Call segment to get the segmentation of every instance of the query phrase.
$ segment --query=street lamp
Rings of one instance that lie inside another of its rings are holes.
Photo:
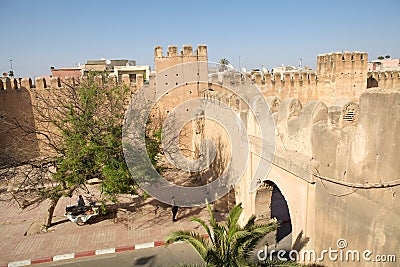
[[[9,76],[14,78],[14,73],[12,64],[12,60],[10,58],[9,62],[10,60],[10,64],[11,70],[9,74]]]

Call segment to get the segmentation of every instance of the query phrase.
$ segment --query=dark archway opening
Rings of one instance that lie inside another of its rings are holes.
[[[255,209],[258,222],[264,223],[268,222],[271,218],[276,218],[280,225],[276,233],[275,241],[278,243],[286,237],[290,239],[290,235],[292,231],[292,227],[290,214],[289,210],[288,205],[285,198],[280,190],[276,184],[271,181],[264,181],[258,190],[256,195],[255,204]],[[288,239],[289,243],[292,241]]]
[[[272,192],[271,201],[271,218],[276,218],[280,225],[280,226],[277,231],[276,238],[276,242],[278,243],[292,232],[292,227],[290,214],[288,206],[286,201],[283,195],[278,187],[274,184]]]
[[[378,86],[378,81],[374,78],[372,76],[368,78],[367,81],[367,88],[379,87]]]

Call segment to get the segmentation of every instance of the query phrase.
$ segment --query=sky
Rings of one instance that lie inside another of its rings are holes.
[[[50,67],[72,67],[91,59],[135,59],[138,65],[153,65],[154,46],[162,45],[165,55],[168,45],[177,45],[180,50],[183,44],[192,44],[194,48],[199,44],[208,44],[208,60],[217,62],[221,58],[227,58],[235,68],[242,67],[249,69],[265,67],[269,69],[281,65],[298,65],[301,57],[303,64],[315,68],[317,55],[337,51],[366,51],[371,61],[381,55],[389,55],[393,58],[400,58],[400,36],[399,32],[400,18],[400,0],[371,1],[367,0],[341,1],[209,1],[205,0],[197,1],[155,1],[111,1],[91,0],[45,1],[0,0],[1,13],[0,22],[2,26],[0,48],[0,74],[9,71],[11,59],[16,77],[35,77],[51,74]]]

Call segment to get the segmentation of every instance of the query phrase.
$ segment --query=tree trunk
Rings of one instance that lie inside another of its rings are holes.
[[[51,198],[50,208],[49,206],[48,210],[46,224],[45,226],[47,230],[51,225],[53,216],[55,208],[60,198],[60,196],[55,196],[57,197]]]

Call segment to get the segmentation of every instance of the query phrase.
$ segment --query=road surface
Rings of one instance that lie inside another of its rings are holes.
[[[183,243],[177,243],[179,244],[174,244],[167,247],[160,247],[141,249],[130,251],[99,255],[67,260],[58,261],[40,264],[35,264],[36,267],[64,266],[69,267],[107,267],[111,266],[124,267],[129,267],[138,266],[142,267],[153,266],[158,266],[162,267],[179,265],[179,263],[201,263],[202,259],[190,245]]]

